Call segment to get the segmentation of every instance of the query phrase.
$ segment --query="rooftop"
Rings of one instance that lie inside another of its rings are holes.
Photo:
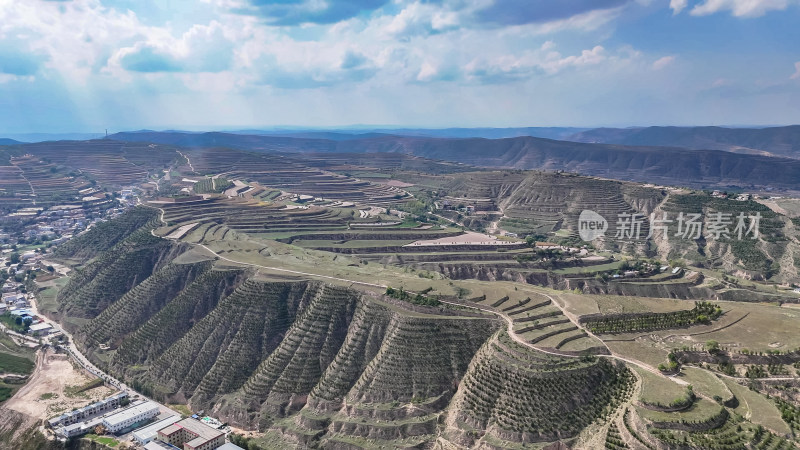
[[[228,442],[221,446],[216,449],[217,450],[244,450],[243,448],[232,443]]]
[[[53,328],[51,324],[43,322],[41,323],[30,326],[30,330],[36,332],[34,331],[39,331]]]
[[[158,411],[159,407],[158,404],[149,401],[128,408],[107,417],[106,416],[105,422],[110,426],[115,426],[125,421],[138,415],[154,409]]]
[[[224,434],[224,432],[217,430],[194,419],[188,418],[171,425],[160,432],[166,435],[174,433],[173,427],[186,429],[188,431],[197,436],[205,441],[214,439]],[[194,442],[193,440],[188,443]]]
[[[134,431],[133,435],[135,439],[142,441],[154,438],[158,432],[166,427],[171,425],[180,420],[180,415],[175,415],[163,419],[147,426]]]

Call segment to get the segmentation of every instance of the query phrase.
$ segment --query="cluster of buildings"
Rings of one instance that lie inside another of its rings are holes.
[[[148,450],[174,449],[185,450],[243,450],[234,444],[226,443],[226,433],[221,422],[207,417],[202,418],[195,416],[185,419],[176,414],[163,414],[161,406],[156,402],[141,400],[131,402],[127,392],[123,391],[115,395],[47,420],[47,425],[61,438],[68,439],[95,432],[101,427],[105,432],[119,436],[130,433],[131,439],[137,448]]]
[[[120,406],[127,396],[124,392],[63,415],[49,420],[48,424],[58,436],[67,439],[93,432],[100,426],[110,433],[117,433],[134,428],[160,415],[160,407],[157,403],[149,401],[136,401],[125,407]]]
[[[96,188],[90,187],[79,192],[80,201],[70,201],[47,208],[37,207],[22,208],[4,216],[0,222],[0,244],[4,255],[12,252],[14,246],[36,241],[58,244],[64,242],[74,235],[88,228],[93,224],[108,217],[122,213],[126,209],[136,204],[136,193],[131,189],[122,189],[119,194],[113,195],[100,191]]]
[[[8,315],[14,320],[19,319],[26,322],[30,325],[29,329],[29,333],[34,336],[46,336],[54,331],[52,325],[46,322],[40,317],[34,314],[30,309],[30,303],[29,294],[22,292],[22,284],[12,281],[8,281],[2,285],[2,296],[0,299],[0,315]]]

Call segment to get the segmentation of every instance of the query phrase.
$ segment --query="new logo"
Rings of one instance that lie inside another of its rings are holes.
[[[583,210],[580,215],[578,221],[579,236],[583,240],[589,242],[604,235],[608,228],[608,222],[603,216],[591,210]]]

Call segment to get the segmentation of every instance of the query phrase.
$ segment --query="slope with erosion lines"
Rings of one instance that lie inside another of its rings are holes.
[[[109,366],[114,373],[134,375],[140,367],[148,367],[154,360],[179,339],[195,324],[216,308],[220,301],[228,296],[243,282],[247,275],[245,271],[233,269],[219,269],[215,268],[204,272],[168,303],[130,334],[115,336],[121,343],[112,357]]]
[[[59,314],[68,316],[89,319],[93,318],[135,286],[143,281],[186,250],[187,246],[153,236],[148,230],[140,229],[100,255],[94,260],[83,268],[75,271],[69,282],[58,295]]]
[[[445,436],[451,442],[472,448],[483,448],[481,444],[496,448],[506,448],[509,443],[526,442],[550,442],[575,437],[589,424],[612,413],[622,401],[631,395],[634,382],[634,375],[621,364],[593,357],[575,359],[537,353],[512,341],[505,331],[500,331],[487,341],[471,364],[448,409]]]
[[[116,349],[121,342],[123,337],[132,332],[165,306],[167,302],[174,298],[199,276],[211,268],[211,262],[201,262],[193,264],[181,264],[169,263],[127,292],[74,334],[77,339],[85,339],[90,346],[104,344]]]
[[[53,254],[55,259],[66,259],[87,260],[112,247],[127,237],[134,231],[141,228],[152,229],[157,226],[158,218],[158,213],[155,209],[139,206],[128,211],[116,220],[100,222],[94,225],[93,229],[72,238],[57,247]]]

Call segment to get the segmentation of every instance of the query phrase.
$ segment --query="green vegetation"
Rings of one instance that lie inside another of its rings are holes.
[[[436,297],[425,295],[418,293],[413,295],[404,291],[402,287],[398,290],[387,286],[386,293],[387,296],[419,305],[428,306],[438,306],[442,303]]]
[[[56,258],[75,260],[87,260],[113,247],[137,230],[146,228],[148,232],[158,224],[158,211],[154,209],[145,207],[135,207],[124,214],[114,219],[98,223],[90,230],[58,246],[54,254]]]
[[[482,348],[461,384],[457,398],[461,407],[454,412],[457,421],[482,426],[490,422],[509,432],[528,432],[542,440],[552,440],[559,434],[566,436],[574,435],[591,422],[608,416],[624,398],[630,395],[634,378],[632,373],[623,367],[618,367],[604,359],[589,357],[572,359],[536,354],[514,342],[504,332],[500,332]],[[571,410],[565,410],[560,406],[569,401]],[[561,414],[548,414],[544,411],[561,411]]]
[[[28,374],[32,372],[34,364],[30,359],[12,354],[0,352],[0,373]]]
[[[615,423],[611,423],[607,432],[605,442],[605,448],[611,450],[618,450],[630,448],[625,444]]]
[[[722,313],[721,307],[710,302],[697,302],[692,310],[664,313],[624,314],[595,316],[582,318],[581,322],[594,333],[600,334],[609,333],[621,333],[638,332],[677,328],[698,324],[707,324],[719,318]]]
[[[785,439],[768,432],[761,427],[745,421],[741,416],[728,417],[721,425],[707,430],[686,432],[686,431],[663,430],[655,429],[652,434],[663,442],[671,446],[708,449],[715,450],[729,450],[749,448],[760,449],[791,449],[795,446]]]
[[[12,316],[9,312],[4,314],[0,315],[0,323],[12,330],[18,333],[26,333],[30,327],[32,323],[32,319],[30,318],[22,319],[24,318],[18,316],[16,317]]]
[[[23,386],[27,379],[19,376],[25,376],[31,374],[34,369],[34,350],[28,347],[19,346],[10,338],[0,331],[0,374],[13,374],[7,378],[0,377],[0,403],[13,396],[16,391]]]
[[[719,206],[706,195],[688,196],[626,183],[562,174],[509,171],[456,171],[447,179],[402,171],[410,162],[398,154],[376,157],[397,178],[417,185],[403,189],[332,174],[329,170],[377,180],[388,174],[361,156],[316,155],[306,161],[263,153],[192,150],[191,161],[197,174],[225,173],[254,185],[253,198],[212,195],[198,201],[152,204],[158,208],[136,208],[83,234],[55,256],[77,268],[65,279],[38,292],[40,309],[59,317],[88,357],[107,372],[152,398],[213,411],[239,427],[260,430],[255,439],[233,438],[244,447],[282,448],[287,442],[312,448],[424,448],[438,442],[473,448],[528,448],[559,441],[570,444],[584,430],[608,430],[594,442],[612,449],[625,448],[631,436],[651,447],[654,437],[673,447],[720,448],[781,448],[780,430],[758,421],[780,422],[778,408],[763,396],[744,397],[702,368],[684,369],[690,388],[644,370],[640,395],[619,424],[619,408],[633,395],[636,378],[630,368],[607,352],[658,368],[681,380],[680,365],[670,346],[707,344],[708,353],[692,353],[715,368],[727,357],[748,356],[721,352],[743,342],[762,353],[768,348],[788,358],[797,341],[787,333],[798,317],[789,307],[732,303],[697,302],[691,310],[683,298],[737,299],[741,296],[790,296],[720,274],[738,268],[730,255],[746,255],[724,242],[676,243],[668,256],[655,247],[639,248],[611,238],[588,247],[591,256],[529,245],[540,240],[582,248],[575,227],[578,211],[591,207],[607,217],[647,209]],[[792,276],[781,267],[779,215],[764,238],[753,247],[767,257],[774,276]],[[489,244],[484,237],[469,238],[428,211],[454,219],[468,228],[526,230],[530,240],[506,236]],[[796,372],[789,363],[759,363],[735,366],[753,377]],[[643,258],[652,257],[705,263],[678,273],[658,271],[663,262]],[[220,192],[231,181],[205,177],[195,184],[195,192]],[[600,334],[647,333],[647,339],[604,336],[605,344],[585,330]],[[432,211],[445,201],[479,211]],[[315,197],[306,201],[276,200],[282,191]],[[468,303],[462,307],[442,307],[441,299],[456,297]],[[181,188],[162,179],[158,196]],[[74,397],[92,386],[72,386],[65,393]],[[406,245],[439,238],[447,245]],[[780,412],[791,417],[795,404],[789,401]],[[179,238],[171,234],[190,223],[189,231]],[[191,413],[186,406],[172,406],[186,416]],[[409,212],[402,219],[388,209]],[[717,321],[715,326],[680,330]],[[571,321],[582,316],[583,328]],[[510,337],[504,319],[512,321]]]
[[[194,192],[198,194],[219,193],[223,192],[234,184],[224,177],[220,176],[216,178],[206,177],[194,184],[193,188]]]
[[[69,397],[84,397],[85,392],[98,387],[103,386],[104,383],[102,379],[96,378],[81,385],[73,386],[67,386],[64,391],[65,395]]]
[[[93,434],[88,434],[83,437],[84,438],[112,448],[117,447],[121,442],[111,437],[104,436],[100,436]]]

